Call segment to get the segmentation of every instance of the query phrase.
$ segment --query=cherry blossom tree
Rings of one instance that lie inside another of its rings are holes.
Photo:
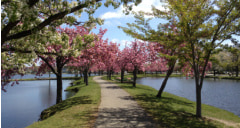
[[[80,56],[80,51],[84,50],[88,45],[98,38],[97,37],[97,36],[93,34],[89,34],[89,30],[84,27],[80,26],[75,26],[75,28],[60,28],[62,27],[57,28],[58,34],[54,34],[56,35],[50,39],[49,38],[49,43],[46,43],[46,50],[50,53],[52,54],[48,55],[44,55],[38,54],[38,56],[41,60],[41,64],[39,70],[37,74],[45,73],[45,68],[50,68],[57,78],[57,94],[56,103],[60,103],[62,100],[62,68],[71,60],[76,56]]]
[[[123,83],[124,75],[124,73],[126,69],[126,67],[129,62],[128,51],[131,50],[127,47],[126,46],[123,50],[118,52],[117,61],[117,63],[116,63],[119,67],[121,71],[121,83]]]
[[[138,40],[137,40],[130,42],[132,43],[130,47],[127,52],[128,60],[130,64],[129,67],[130,65],[133,69],[133,87],[136,87],[136,82],[138,69],[139,70],[144,68],[144,64],[147,60],[148,58],[146,46],[146,43]]]
[[[68,25],[78,25],[88,27],[93,27],[97,24],[103,24],[103,20],[97,17],[96,19],[93,15],[99,7],[103,4],[107,7],[111,5],[115,8],[119,7],[122,2],[127,8],[129,2],[133,2],[138,5],[141,1],[137,0],[109,0],[105,1],[99,0],[69,1],[65,0],[56,1],[52,0],[43,1],[39,0],[28,0],[18,1],[6,0],[2,0],[1,3],[1,56],[3,56],[1,69],[1,74],[3,74],[4,81],[1,81],[1,83],[8,83],[11,76],[17,73],[24,74],[24,67],[26,64],[33,65],[32,60],[37,58],[37,54],[43,54],[47,55],[52,54],[44,50],[47,42],[49,42],[48,39],[54,36],[56,30],[55,28],[65,23]],[[89,16],[83,21],[78,21],[76,17],[77,15],[79,18],[84,11]],[[27,55],[23,55],[23,53]],[[8,61],[12,63],[8,63]]]
[[[128,24],[128,28],[124,27],[121,27],[125,33],[126,33],[132,36],[132,37],[150,42],[148,46],[149,52],[149,58],[150,62],[153,62],[159,58],[163,58],[167,64],[168,67],[166,75],[158,92],[157,97],[161,97],[162,93],[166,86],[168,79],[172,73],[174,69],[175,65],[177,61],[180,57],[182,50],[181,50],[184,46],[184,41],[178,31],[179,31],[176,25],[176,21],[174,18],[170,19],[169,23],[163,24],[159,24],[159,26],[157,30],[152,29],[152,28],[149,23],[149,20],[144,19],[144,13],[142,12],[138,12],[140,13],[135,13],[136,23]],[[152,66],[151,69],[153,68]]]
[[[111,77],[114,71],[115,69],[116,71],[117,65],[116,67],[117,56],[118,50],[119,52],[118,45],[116,43],[110,42],[108,43],[110,44],[106,44],[103,46],[105,46],[102,53],[102,62],[104,63],[107,73],[108,79],[111,80]]]

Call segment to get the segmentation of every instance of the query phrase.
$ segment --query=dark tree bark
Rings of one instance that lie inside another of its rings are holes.
[[[78,71],[80,72],[80,76],[82,79],[82,71]]]
[[[84,70],[84,81],[86,85],[87,87],[88,85],[88,69],[86,67]]]
[[[162,83],[161,88],[160,88],[156,97],[161,98],[164,88],[165,89],[168,79],[173,72],[175,65],[176,61],[172,64],[174,65],[171,65],[168,69],[166,76],[164,79],[164,81]]]
[[[91,72],[92,71],[88,72],[88,76],[90,77],[91,76]]]
[[[107,76],[108,80],[111,80],[111,72],[113,71],[109,70],[107,72]]]
[[[236,77],[238,77],[239,73],[239,68],[240,67],[236,66]]]
[[[197,102],[196,106],[197,104],[196,113],[197,118],[198,117],[202,117],[201,112],[201,86],[198,84],[196,84],[196,104]]]
[[[134,67],[133,74],[133,87],[136,87],[136,83],[137,75],[137,67]]]
[[[60,103],[61,101],[62,103],[62,78],[61,74],[56,75],[57,77],[57,91],[56,104]]]
[[[216,70],[214,70],[214,76],[216,76]]]
[[[57,91],[56,104],[60,103],[61,101],[62,103],[62,69],[63,67],[61,63],[62,59],[61,57],[57,57],[56,60],[57,64],[56,62],[57,66],[57,75],[56,73],[57,81]]]
[[[121,83],[123,83],[124,75],[124,69],[121,69]]]
[[[111,77],[112,73],[110,69],[109,74],[109,80],[111,80]]]

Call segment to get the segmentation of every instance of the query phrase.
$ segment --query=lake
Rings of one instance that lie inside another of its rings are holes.
[[[202,89],[202,103],[217,107],[231,112],[239,116],[240,118],[240,81],[236,80],[215,79],[207,78],[204,81]],[[168,92],[181,97],[184,97],[192,101],[196,101],[195,80],[193,79],[186,79],[186,77],[170,77],[168,80],[167,84],[164,91]],[[164,78],[144,77],[146,78],[141,78],[137,79],[137,83],[140,84],[147,85],[159,90],[159,89]]]
[[[6,92],[1,91],[1,127],[4,128],[23,128],[33,123],[34,122],[38,121],[39,118],[42,111],[47,108],[55,104],[56,102],[56,80],[40,80],[38,81],[19,81],[19,84],[16,84],[13,86],[8,85],[8,86],[4,88],[8,91]],[[65,92],[63,91],[63,95],[62,96],[63,100],[74,95],[74,93],[72,92]],[[70,85],[71,80],[63,80],[63,90],[66,89],[66,87]],[[28,75],[27,79],[28,78],[33,78],[36,76],[32,75]],[[66,74],[62,76],[75,76],[71,74],[70,74]],[[17,79],[20,76],[16,76]],[[51,75],[52,77],[56,75]]]
[[[16,75],[11,78],[12,79],[24,79],[39,78],[49,78],[49,74],[47,73],[48,74],[44,74],[40,76],[37,76],[33,74],[25,74],[24,76]],[[75,77],[75,74],[64,74],[66,73],[62,74],[62,77]],[[56,75],[54,74],[50,74],[51,79],[52,78],[56,78]],[[79,74],[78,76],[80,76]]]

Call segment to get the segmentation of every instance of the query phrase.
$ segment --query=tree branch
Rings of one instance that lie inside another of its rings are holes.
[[[49,63],[47,59],[39,55],[37,56],[40,58],[47,64],[54,74],[58,75],[58,72],[56,72],[52,65]]]
[[[83,8],[87,7],[90,4],[86,3],[83,3],[85,4],[81,4],[70,9],[70,11],[68,10],[61,12],[58,13],[49,17],[41,23],[33,28],[28,30],[24,31],[8,36],[5,38],[3,39],[2,37],[2,43],[3,43],[10,40],[14,39],[18,39],[32,34],[34,33],[34,31],[43,29],[43,28],[51,23],[56,20],[61,19],[68,14],[72,13]],[[96,0],[96,2],[102,1],[100,0]],[[3,31],[2,33],[4,33]]]
[[[46,52],[35,51],[34,49],[34,51],[26,50],[19,49],[13,48],[1,48],[1,52],[8,52],[9,51],[23,53],[30,53],[35,52],[36,54],[47,55],[58,55],[58,53]]]
[[[7,36],[12,28],[16,26],[20,21],[21,20],[18,20],[14,22],[9,22],[1,31],[1,42],[2,40],[1,45],[3,45],[7,37]]]

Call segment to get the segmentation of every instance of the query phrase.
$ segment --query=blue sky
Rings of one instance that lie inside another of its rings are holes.
[[[93,16],[95,17],[99,17],[105,20],[103,25],[99,26],[100,25],[97,25],[97,29],[93,30],[93,32],[97,33],[100,27],[108,30],[104,36],[103,38],[106,39],[108,38],[109,40],[117,43],[121,45],[120,48],[121,49],[125,48],[126,42],[133,41],[134,39],[130,36],[126,34],[120,29],[119,30],[118,26],[122,26],[125,27],[127,23],[133,23],[135,20],[133,16],[131,15],[124,15],[123,11],[123,7],[122,4],[119,8],[115,9],[111,6],[108,7],[108,8],[103,5],[101,7],[97,9]],[[133,10],[136,11],[144,10],[146,12],[150,12],[151,10],[151,5],[154,5],[156,8],[164,10],[163,9],[163,3],[158,2],[161,0],[142,0],[142,3],[137,6],[133,7]],[[150,22],[152,27],[155,28],[160,23],[164,23],[164,20],[156,19],[155,19]],[[82,19],[83,21],[87,19],[87,15],[83,13],[80,19],[79,18],[80,22]],[[230,41],[225,41],[225,43],[230,43]],[[237,37],[238,40],[240,40],[240,37]]]
[[[101,7],[97,9],[93,16],[95,17],[99,17],[103,19],[104,19],[104,24],[100,26],[98,25],[97,24],[97,29],[93,30],[93,32],[97,33],[100,27],[108,30],[104,36],[103,38],[106,39],[108,38],[109,40],[117,43],[120,44],[120,49],[123,49],[125,46],[126,42],[133,41],[134,39],[130,36],[125,34],[122,30],[117,27],[119,26],[123,26],[125,27],[127,23],[133,23],[135,20],[133,16],[134,15],[126,15],[121,11],[123,11],[123,7],[122,5],[116,9],[115,9],[111,6],[108,7],[108,8],[103,5]],[[149,12],[151,11],[151,5],[153,5],[160,9],[161,8],[163,8],[162,5],[163,4],[158,1],[160,0],[143,0],[142,3],[137,6],[133,7],[134,12],[135,11],[138,11],[143,10]],[[151,25],[154,27],[158,25],[162,21],[158,19],[159,20],[155,20],[151,21]],[[81,21],[87,18],[87,14],[84,14],[84,12],[79,20]]]

